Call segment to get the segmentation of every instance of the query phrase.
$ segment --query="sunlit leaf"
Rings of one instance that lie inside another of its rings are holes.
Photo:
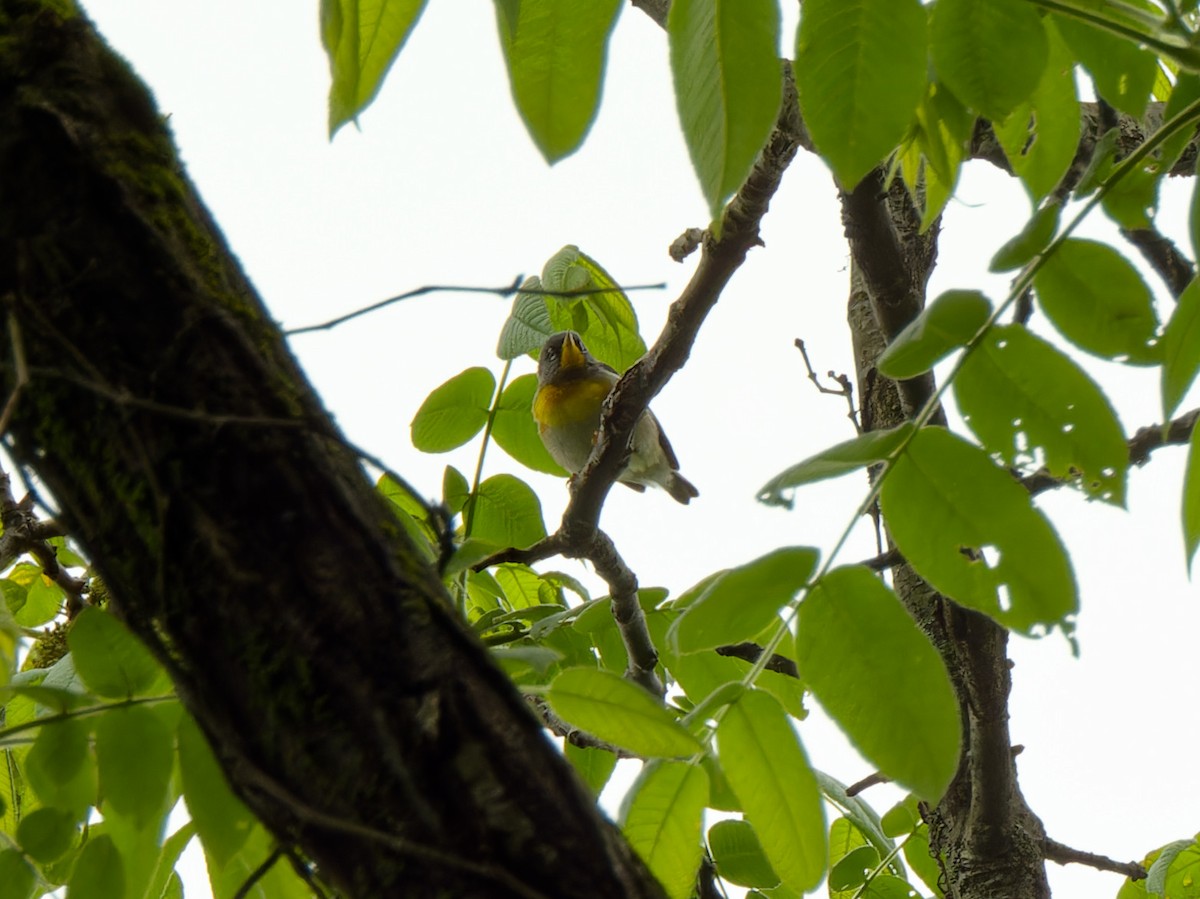
[[[616,767],[617,757],[611,751],[595,748],[580,747],[567,741],[564,746],[564,754],[595,796],[599,796]]]
[[[515,7],[515,22],[512,17],[513,7],[497,6],[497,23],[515,104],[536,146],[549,163],[554,163],[578,149],[597,115],[609,38],[622,5],[621,0],[521,0]]]
[[[912,122],[916,108],[925,94],[927,76],[926,13],[918,0],[805,0],[797,37],[795,71],[799,100],[805,123],[822,157],[829,163],[843,188],[849,191],[901,141]]]
[[[709,794],[708,779],[703,766],[658,760],[648,764],[635,782],[622,806],[620,821],[624,836],[673,899],[685,899],[692,895],[702,854],[701,835],[704,808]]]
[[[624,371],[645,353],[646,346],[639,332],[637,318],[629,299],[609,273],[594,259],[573,245],[567,245],[551,257],[543,267],[542,282],[544,289],[569,294],[574,291],[594,291],[574,297],[548,294],[544,300],[554,331],[571,330],[578,332],[591,354],[618,371]]]
[[[1028,492],[1005,470],[997,466],[984,451],[941,428],[929,427],[921,429],[885,479],[879,499],[893,538],[906,559],[936,589],[963,604],[989,615],[1013,629],[1028,632],[1037,625],[1068,624],[1078,605],[1078,591],[1064,546],[1044,515],[1033,506]]]
[[[321,37],[330,63],[332,79],[329,95],[329,130],[331,138],[345,123],[354,120],[375,98],[386,74],[403,46],[425,7],[426,0],[320,0]]]
[[[688,606],[669,632],[670,643],[678,652],[687,653],[750,639],[765,627],[808,581],[818,561],[819,551],[806,547],[786,547],[774,551],[742,566],[728,570],[712,581],[698,598]]]
[[[529,485],[512,475],[501,474],[492,476],[481,483],[470,506],[471,537],[502,547],[527,547],[546,536],[540,502]]]
[[[804,892],[817,884],[824,873],[826,861],[826,839],[822,801],[812,769],[783,708],[769,694],[750,689],[728,709],[716,731],[721,766],[743,807],[746,819],[753,825],[772,867],[787,887]]]
[[[537,354],[545,341],[556,329],[551,321],[544,294],[518,293],[514,301],[512,309],[502,328],[496,354],[503,360],[510,360],[529,353]],[[542,290],[542,283],[539,277],[531,276],[522,283],[522,288]]]
[[[411,437],[414,447],[424,452],[435,453],[446,452],[464,444],[481,431],[487,421],[496,384],[494,376],[487,368],[472,367],[456,375],[432,391],[419,408],[411,423]]]
[[[779,111],[782,86],[782,70],[778,60],[780,18],[776,0],[676,0],[671,4],[668,22],[671,67],[684,138],[712,217],[717,222],[725,202],[741,185],[768,136]]]
[[[753,827],[745,820],[729,819],[715,823],[708,831],[708,846],[719,875],[723,880],[742,886],[764,889],[771,889],[780,883],[780,879],[771,866]]]
[[[960,711],[942,659],[891,590],[865,567],[836,568],[820,580],[800,605],[796,639],[797,663],[808,687],[857,748],[882,772],[931,801],[940,799],[959,762]]]
[[[186,716],[181,720],[178,730],[179,758],[184,797],[190,815],[211,865],[221,869],[244,846],[255,820],[243,803],[233,795],[224,774],[218,766],[206,739],[192,719]]]
[[[701,749],[698,740],[683,727],[665,707],[642,688],[619,676],[606,671],[583,667],[566,669],[554,679],[547,693],[547,698],[556,713],[575,726],[610,743],[647,757],[673,757],[688,756]]]

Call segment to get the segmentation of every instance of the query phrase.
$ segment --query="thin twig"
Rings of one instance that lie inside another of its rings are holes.
[[[798,338],[793,343],[801,353],[809,379],[820,393],[844,397],[848,405],[848,417],[853,424],[857,433],[861,434],[862,430],[853,401],[853,386],[847,374],[837,374],[831,370],[827,372],[827,376],[839,384],[838,388],[827,387],[822,384],[813,367],[808,356],[805,343],[802,339]]]
[[[1145,879],[1148,871],[1138,862],[1120,862],[1103,855],[1074,849],[1047,837],[1043,843],[1043,854],[1046,859],[1062,865],[1073,863],[1086,865],[1100,870],[1123,874],[1133,880]]]
[[[320,323],[284,330],[283,334],[288,337],[305,333],[331,329],[356,318],[379,310],[403,300],[436,292],[480,293],[495,295],[505,299],[520,293],[534,295],[569,297],[583,296],[617,291],[628,292],[640,290],[665,289],[666,283],[594,288],[566,291],[558,291],[521,286],[523,276],[518,275],[510,285],[494,288],[457,285],[428,285],[388,298]]]
[[[245,899],[253,888],[285,854],[285,850],[277,845],[263,862],[251,872],[247,878],[233,895],[232,899]]]
[[[715,650],[718,655],[740,659],[752,663],[756,662],[762,654],[762,647],[752,642],[742,642],[742,643],[719,646]],[[787,676],[799,679],[800,674],[795,662],[787,657],[774,653],[765,665],[765,669]]]

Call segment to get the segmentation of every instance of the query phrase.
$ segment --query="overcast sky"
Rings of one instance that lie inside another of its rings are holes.
[[[527,137],[510,99],[490,0],[432,3],[357,132],[351,125],[329,143],[326,130],[327,65],[319,41],[316,4],[222,0],[84,0],[99,28],[150,85],[172,126],[189,172],[277,321],[294,328],[427,284],[503,285],[540,267],[561,245],[576,243],[622,283],[669,282],[668,291],[631,295],[649,344],[695,262],[673,263],[665,250],[685,228],[706,224],[705,208],[677,126],[663,33],[637,10],[624,9],[613,39],[601,113],[583,150],[550,170]],[[612,491],[602,521],[644,586],[663,585],[678,593],[712,571],[794,543],[830,548],[866,489],[857,475],[805,489],[792,513],[758,505],[755,490],[779,470],[853,434],[843,399],[819,396],[807,381],[793,339],[804,338],[817,370],[853,373],[845,310],[848,260],[832,178],[821,162],[800,154],[762,227],[766,248],[753,251],[701,331],[689,364],[652,404],[701,498],[684,508],[661,492]],[[1200,828],[1192,798],[1199,794],[1194,647],[1200,618],[1195,588],[1188,584],[1178,521],[1184,451],[1172,448],[1132,475],[1128,513],[1064,492],[1039,499],[1073,553],[1081,590],[1080,659],[1058,635],[1042,641],[1013,637],[1012,739],[1025,747],[1019,763],[1022,790],[1054,840],[1128,861]],[[294,337],[293,350],[349,438],[386,460],[430,496],[438,495],[445,464],[473,471],[477,444],[440,457],[416,452],[407,425],[428,391],[468,366],[501,367],[493,352],[509,303],[483,295],[439,294],[411,300],[330,331]],[[986,259],[1022,225],[1028,207],[1019,186],[983,163],[973,163],[946,218],[932,294],[950,287],[982,288],[1000,300],[1007,282],[986,274]],[[1110,390],[1127,432],[1157,420],[1157,377],[1096,362],[1088,368]],[[814,764],[847,783],[872,770],[817,713],[799,727]],[[1058,899],[1116,895],[1119,876],[1049,865]],[[485,475],[510,470],[534,484],[552,530],[568,497],[563,481],[527,472],[494,448]],[[1161,221],[1186,246],[1182,223],[1189,185],[1173,179]],[[849,562],[875,553],[870,531],[862,526],[843,558]],[[901,794],[884,786],[865,796],[882,812]],[[513,375],[534,371],[532,360],[519,360]],[[543,567],[575,568],[555,559]]]

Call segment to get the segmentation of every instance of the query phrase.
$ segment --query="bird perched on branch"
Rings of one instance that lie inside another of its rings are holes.
[[[533,405],[533,413],[542,440],[551,457],[574,476],[584,467],[596,442],[602,405],[618,379],[616,371],[593,357],[574,331],[563,331],[550,336],[542,347],[538,365],[538,386]],[[677,458],[653,413],[646,409],[638,420],[631,439],[631,453],[618,480],[641,493],[649,485],[661,486],[678,502],[685,504],[698,495],[697,488],[681,475]]]

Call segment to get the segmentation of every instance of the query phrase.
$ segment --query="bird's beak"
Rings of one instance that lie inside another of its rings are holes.
[[[582,366],[586,361],[582,347],[578,340],[573,335],[569,335],[564,339],[560,359],[560,370],[567,370]]]

